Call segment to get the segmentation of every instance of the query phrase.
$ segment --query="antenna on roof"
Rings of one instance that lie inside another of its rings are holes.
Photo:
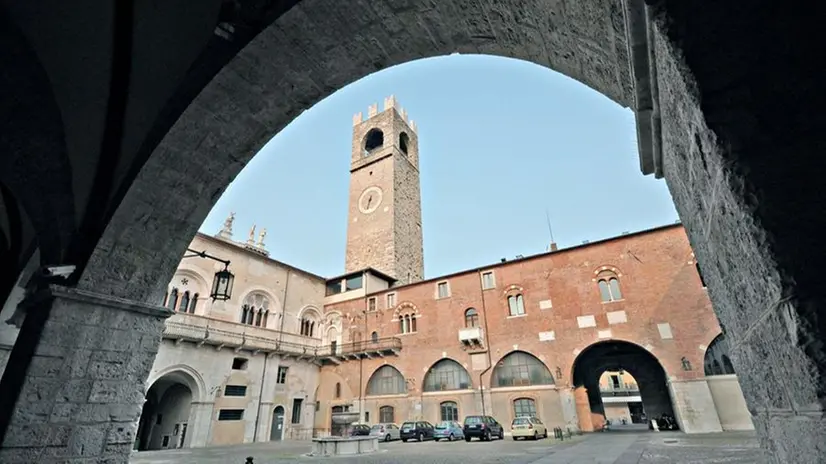
[[[546,218],[550,239],[550,243],[548,248],[547,251],[555,251],[558,249],[554,239],[551,223],[548,210],[546,207]]]

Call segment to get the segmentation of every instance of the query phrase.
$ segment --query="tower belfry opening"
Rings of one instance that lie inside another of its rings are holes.
[[[384,108],[380,111],[377,103],[369,107],[366,120],[361,112],[354,114],[350,180],[349,215],[345,269],[347,273],[372,268],[396,279],[396,285],[402,285],[422,280],[424,276],[423,267],[423,247],[421,225],[421,204],[417,128],[404,109],[399,106],[393,95],[384,99]]]

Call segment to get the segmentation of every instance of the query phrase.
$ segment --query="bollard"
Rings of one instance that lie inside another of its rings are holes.
[[[250,456],[246,458],[245,464],[254,464],[253,460],[254,458]]]

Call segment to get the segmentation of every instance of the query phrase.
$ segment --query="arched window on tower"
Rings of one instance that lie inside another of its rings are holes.
[[[384,143],[384,135],[382,131],[378,128],[374,128],[369,131],[365,137],[364,148],[364,157],[368,156],[375,150],[382,147]]]
[[[189,291],[184,291],[184,292],[181,298],[180,304],[178,310],[180,312],[187,312],[190,302],[190,295]]]
[[[408,153],[409,137],[405,132],[401,132],[399,136],[399,147],[402,152],[406,154]]]
[[[620,300],[622,299],[618,277],[614,272],[606,270],[601,272],[597,275],[597,281],[601,299],[602,302],[610,302]]]

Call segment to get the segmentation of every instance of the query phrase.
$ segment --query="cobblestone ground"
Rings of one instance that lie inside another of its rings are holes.
[[[553,439],[534,441],[515,441],[508,439],[490,442],[395,442],[381,445],[381,452],[371,455],[342,458],[313,458],[305,456],[311,446],[306,442],[279,442],[201,449],[134,453],[130,464],[244,464],[246,456],[253,456],[255,464],[334,462],[338,464],[389,464],[422,463],[432,464],[487,463],[536,464],[652,464],[689,463],[762,464],[766,461],[753,434],[728,433],[711,435],[686,435],[678,433],[629,432],[613,431],[608,433],[591,434],[560,442]]]

